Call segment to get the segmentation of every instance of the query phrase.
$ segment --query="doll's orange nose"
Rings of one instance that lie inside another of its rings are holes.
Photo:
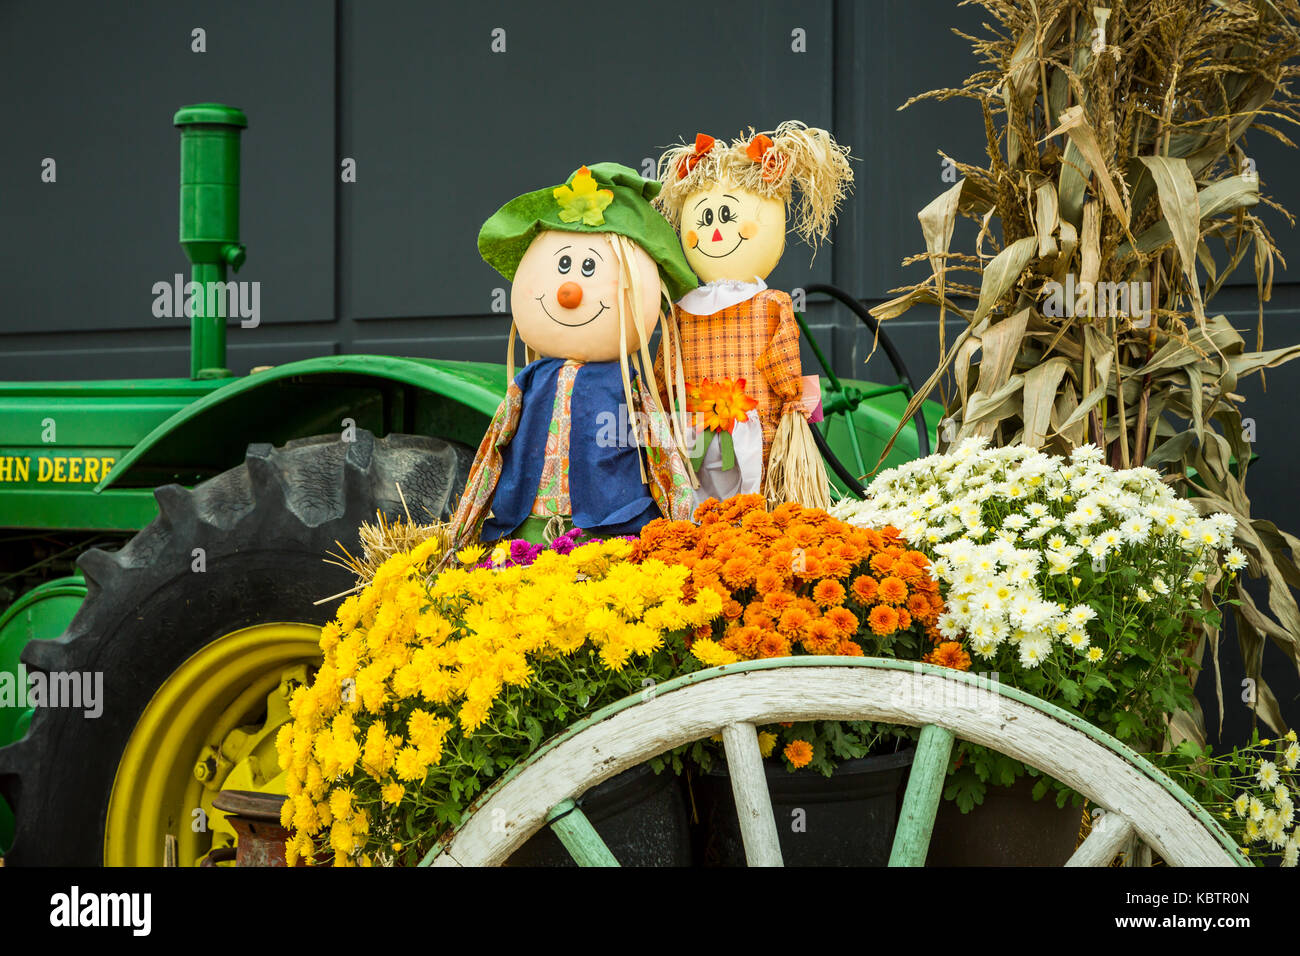
[[[574,282],[570,281],[561,285],[556,293],[559,304],[566,309],[573,309],[578,307],[581,303],[583,295],[581,286]]]

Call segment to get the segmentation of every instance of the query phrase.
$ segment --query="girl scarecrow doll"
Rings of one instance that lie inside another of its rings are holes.
[[[694,479],[685,459],[681,427],[664,412],[653,380],[646,388],[640,369],[652,369],[647,344],[661,317],[671,327],[670,303],[697,285],[671,226],[650,204],[660,185],[619,164],[603,163],[579,168],[564,184],[524,194],[503,205],[483,226],[477,239],[480,253],[512,286],[508,361],[512,382],[480,446],[451,528],[457,546],[477,537],[486,542],[512,537],[540,543],[574,526],[601,537],[634,533],[655,517],[690,518]],[[524,341],[526,366],[514,376],[515,335]]]
[[[700,133],[693,144],[673,147],[661,156],[658,171],[663,187],[654,202],[679,231],[685,258],[704,284],[676,301],[674,312],[681,339],[680,352],[687,381],[688,411],[703,411],[712,419],[721,402],[726,408],[716,444],[699,464],[700,497],[762,489],[771,502],[796,501],[812,507],[829,507],[829,481],[809,430],[808,418],[819,405],[816,378],[806,384],[801,370],[798,327],[788,293],[767,288],[764,281],[778,263],[785,246],[788,213],[793,203],[793,229],[813,249],[826,237],[853,179],[847,148],[837,145],[828,132],[790,121],[769,132],[736,139],[730,144]],[[741,393],[755,406],[742,420]],[[762,451],[751,456],[740,449],[760,445]]]

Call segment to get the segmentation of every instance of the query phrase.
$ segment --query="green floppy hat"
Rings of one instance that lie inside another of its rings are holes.
[[[653,258],[674,302],[699,284],[685,258],[675,229],[649,202],[659,193],[660,182],[642,178],[633,170],[618,163],[599,163],[576,170],[562,186],[544,188],[519,196],[504,205],[482,225],[478,238],[478,247],[483,259],[509,281],[513,281],[519,262],[537,234],[547,229],[585,233],[618,233],[639,244]]]

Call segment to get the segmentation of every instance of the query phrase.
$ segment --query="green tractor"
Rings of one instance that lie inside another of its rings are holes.
[[[483,433],[506,390],[506,368],[495,364],[369,355],[328,356],[232,376],[224,366],[229,268],[237,270],[246,256],[239,238],[240,136],[247,123],[242,111],[214,103],[181,108],[173,120],[181,132],[180,240],[193,270],[183,294],[192,309],[190,378],[0,384],[0,579],[14,599],[0,616],[0,852],[8,865],[197,865],[232,859],[237,833],[213,801],[224,790],[284,792],[273,741],[294,688],[308,680],[318,656],[317,634],[354,582],[347,571],[322,559],[339,544],[355,552],[359,525],[379,513],[425,520],[449,517]],[[900,381],[887,386],[835,378],[805,325],[805,335],[823,366],[824,423],[814,429],[840,494],[855,494],[898,424],[913,391],[895,350],[880,336]],[[890,451],[891,464],[928,453],[940,408],[928,403]],[[875,328],[859,301],[829,286],[806,290],[838,298]],[[81,552],[73,572],[59,577],[58,550]]]

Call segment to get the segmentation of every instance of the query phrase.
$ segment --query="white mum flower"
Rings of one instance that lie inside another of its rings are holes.
[[[1240,549],[1233,547],[1225,554],[1224,564],[1227,569],[1233,571],[1238,571],[1244,568],[1247,563],[1247,559],[1244,553]]]
[[[1271,789],[1277,786],[1280,782],[1280,775],[1274,762],[1261,759],[1258,764],[1256,778],[1263,788]]]
[[[1077,627],[1083,627],[1088,623],[1096,619],[1097,613],[1090,605],[1084,604],[1077,604],[1069,609],[1068,616],[1070,623]]]
[[[1261,824],[1262,834],[1272,849],[1281,849],[1286,841],[1285,826],[1277,815],[1269,810]]]
[[[1089,648],[1090,642],[1089,635],[1083,629],[1073,629],[1068,632],[1065,637],[1064,642],[1076,651],[1081,653]]]
[[[1051,645],[1049,639],[1039,634],[1030,634],[1021,640],[1018,645],[1019,659],[1022,665],[1031,669],[1040,665],[1050,652]]]
[[[1150,520],[1144,517],[1136,517],[1126,520],[1120,527],[1125,541],[1131,544],[1137,544],[1145,541],[1150,530],[1151,524]]]
[[[1236,797],[1233,803],[1233,807],[1238,817],[1245,817],[1249,808],[1249,795],[1242,793]]]
[[[1282,758],[1284,763],[1288,770],[1296,770],[1298,765],[1300,765],[1300,743],[1292,741],[1283,753]]]
[[[1149,603],[1152,599],[1152,595],[1143,587],[1138,586],[1136,596],[1137,600],[1141,603]]]

